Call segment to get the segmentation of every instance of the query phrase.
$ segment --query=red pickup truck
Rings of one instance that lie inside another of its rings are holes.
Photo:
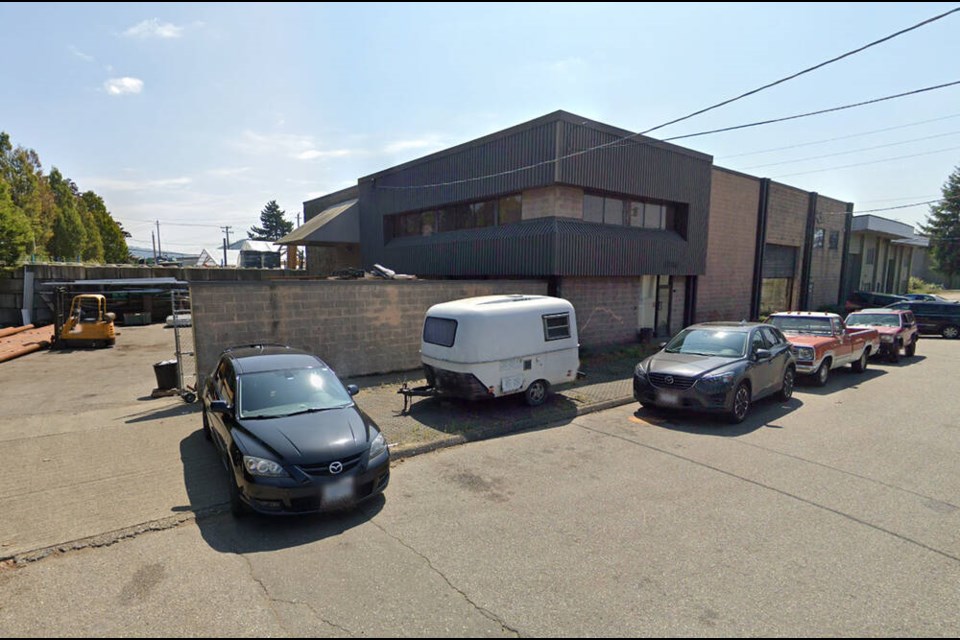
[[[912,311],[907,310],[882,308],[880,309],[866,309],[847,315],[846,322],[847,327],[874,327],[880,335],[881,347],[881,353],[894,363],[899,361],[901,348],[907,357],[912,357],[915,353],[919,336],[917,323]]]
[[[832,313],[810,312],[781,312],[770,315],[767,322],[779,328],[793,346],[796,353],[796,369],[798,374],[811,375],[817,387],[825,385],[829,377],[830,370],[850,363],[855,372],[865,371],[869,356],[881,349],[878,331],[872,328],[848,328],[840,316]]]

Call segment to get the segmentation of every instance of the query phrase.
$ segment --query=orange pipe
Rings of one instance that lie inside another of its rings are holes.
[[[31,324],[22,326],[0,329],[0,338],[15,334],[30,329],[35,328],[35,325]]]
[[[0,354],[0,363],[22,356],[49,346],[48,342],[44,341],[41,342],[29,344],[15,351],[8,353]]]

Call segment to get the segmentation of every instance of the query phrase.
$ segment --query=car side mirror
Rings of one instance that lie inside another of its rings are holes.
[[[354,384],[350,384],[345,387],[350,395],[353,396],[359,393],[359,387]]]
[[[229,404],[225,401],[221,400],[215,400],[210,403],[209,409],[213,412],[224,414],[229,413],[231,409]]]
[[[757,360],[764,360],[772,358],[772,353],[770,350],[761,348],[755,351],[755,356]]]

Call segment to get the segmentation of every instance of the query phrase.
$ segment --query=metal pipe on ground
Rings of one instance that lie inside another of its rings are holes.
[[[49,346],[49,342],[43,340],[42,342],[32,343],[15,350],[8,352],[0,352],[0,363],[46,348]]]
[[[23,326],[0,329],[0,338],[16,334],[36,327],[33,324],[23,325]]]

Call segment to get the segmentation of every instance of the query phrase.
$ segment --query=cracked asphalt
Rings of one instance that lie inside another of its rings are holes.
[[[633,404],[579,417],[557,425],[427,453],[397,463],[386,495],[356,510],[320,517],[234,520],[218,508],[219,476],[204,470],[208,461],[196,427],[181,426],[174,403],[155,421],[123,422],[127,430],[139,429],[143,447],[157,456],[140,474],[124,471],[105,484],[79,470],[75,491],[43,465],[58,464],[69,454],[107,467],[138,444],[108,425],[121,409],[107,405],[90,408],[104,423],[66,427],[53,403],[45,404],[39,419],[18,426],[8,399],[0,409],[5,451],[19,454],[24,474],[3,473],[0,509],[49,523],[49,530],[91,531],[86,538],[0,568],[0,635],[7,637],[74,636],[432,636],[549,636],[553,637],[724,636],[957,637],[960,633],[960,425],[954,372],[960,341],[922,340],[917,356],[895,364],[871,363],[864,375],[839,371],[823,389],[801,386],[791,402],[761,401],[744,424],[733,427],[700,415],[651,413]],[[162,498],[167,516],[137,527],[110,527],[108,510],[97,497],[97,488],[129,505],[133,514]],[[27,530],[4,523],[0,532]]]

